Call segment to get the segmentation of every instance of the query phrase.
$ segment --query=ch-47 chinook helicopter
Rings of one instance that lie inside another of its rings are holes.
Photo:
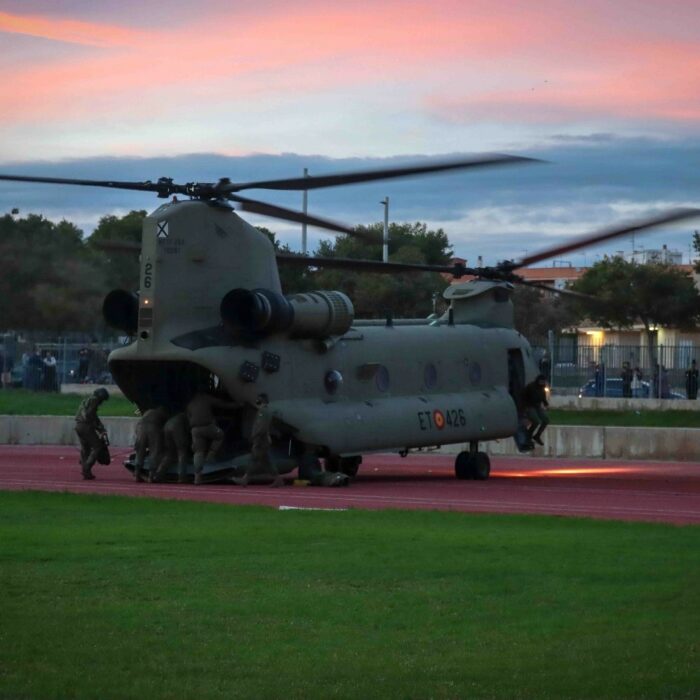
[[[413,449],[458,443],[470,446],[454,460],[457,479],[487,479],[490,470],[489,457],[478,448],[483,441],[516,436],[520,424],[519,399],[523,387],[539,373],[528,341],[513,328],[512,285],[526,284],[559,293],[563,291],[527,282],[516,274],[519,268],[602,241],[697,215],[697,211],[684,209],[592,234],[514,261],[504,261],[492,267],[438,266],[276,254],[268,238],[233,212],[232,202],[241,210],[312,225],[348,235],[358,235],[354,228],[241,196],[243,189],[304,190],[461,169],[527,163],[527,158],[493,155],[477,158],[417,164],[379,170],[269,181],[178,184],[164,177],[155,182],[121,182],[0,175],[0,180],[92,186],[151,192],[169,200],[145,218],[140,250],[140,290],[112,290],[103,301],[105,321],[131,337],[131,343],[110,353],[109,366],[117,385],[142,411],[162,405],[172,412],[181,411],[196,392],[206,389],[240,406],[217,416],[227,438],[216,462],[203,468],[208,480],[227,479],[248,454],[257,398],[266,396],[271,414],[272,458],[280,474],[315,469],[323,458],[326,470],[355,476],[364,453],[396,451],[405,454]],[[284,296],[278,273],[278,265],[326,266],[378,272],[435,271],[472,279],[449,286],[444,295],[450,306],[441,318],[409,320],[365,321],[355,319],[352,301],[343,292],[322,290]]]

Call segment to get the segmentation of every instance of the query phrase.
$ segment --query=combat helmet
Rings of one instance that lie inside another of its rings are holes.
[[[108,400],[110,397],[109,393],[106,388],[100,387],[93,392],[94,396],[104,401]]]

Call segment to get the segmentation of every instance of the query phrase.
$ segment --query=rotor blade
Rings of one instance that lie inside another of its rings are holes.
[[[278,263],[285,265],[304,267],[318,267],[342,269],[351,269],[359,271],[367,271],[385,273],[410,272],[434,272],[451,274],[457,277],[470,274],[476,274],[475,270],[458,265],[449,266],[406,263],[395,263],[372,260],[341,258],[313,257],[300,255],[277,254]]]
[[[574,298],[581,300],[592,301],[601,301],[596,297],[590,295],[577,292],[567,289],[560,289],[539,283],[527,281],[520,279],[516,279],[512,282],[525,286],[536,288],[567,297]]]
[[[511,270],[531,265],[531,264],[601,242],[640,231],[650,229],[665,224],[684,220],[700,216],[700,209],[690,208],[681,208],[669,211],[656,217],[632,222],[576,238],[567,243],[543,250],[530,256],[526,256],[518,261],[510,262],[503,266]]]
[[[307,190],[351,184],[405,177],[460,169],[544,162],[531,158],[497,154],[469,158],[443,161],[434,161],[424,164],[413,163],[409,165],[319,176],[315,176],[226,184],[221,189],[225,192],[235,192],[245,189],[258,188],[280,190]]]
[[[237,202],[242,210],[271,217],[319,227],[365,240],[375,241],[374,239],[360,233],[346,225],[322,218],[256,200],[245,198],[238,195],[229,194],[228,198],[233,201]]]
[[[0,174],[0,180],[7,181],[86,186],[121,189],[139,191],[164,193],[160,196],[167,196],[173,193],[187,194],[186,186],[176,185],[166,178],[162,178],[155,183],[151,181],[134,182],[107,180],[93,180],[69,178],[60,178],[27,176]]]

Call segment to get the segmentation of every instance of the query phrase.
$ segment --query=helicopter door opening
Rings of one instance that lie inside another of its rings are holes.
[[[525,384],[525,371],[523,358],[521,349],[508,349],[508,390],[515,403],[519,415],[522,413],[521,408],[521,400],[522,394]]]
[[[216,394],[218,378],[205,368],[193,363],[178,361],[112,361],[109,366],[115,380],[123,390],[126,397],[137,404],[142,411],[162,405],[172,412],[183,410],[196,391],[206,390]]]

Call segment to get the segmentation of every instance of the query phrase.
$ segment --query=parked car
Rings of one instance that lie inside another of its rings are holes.
[[[605,392],[604,397],[609,398],[623,398],[622,379],[617,377],[607,377],[605,381]],[[578,394],[579,398],[586,397],[596,397],[596,383],[595,379],[589,379],[580,389]],[[638,392],[637,398],[655,398],[652,393],[652,387],[648,381],[642,381],[641,389]],[[663,398],[678,399],[686,399],[685,395],[674,391],[670,391],[668,396]]]

